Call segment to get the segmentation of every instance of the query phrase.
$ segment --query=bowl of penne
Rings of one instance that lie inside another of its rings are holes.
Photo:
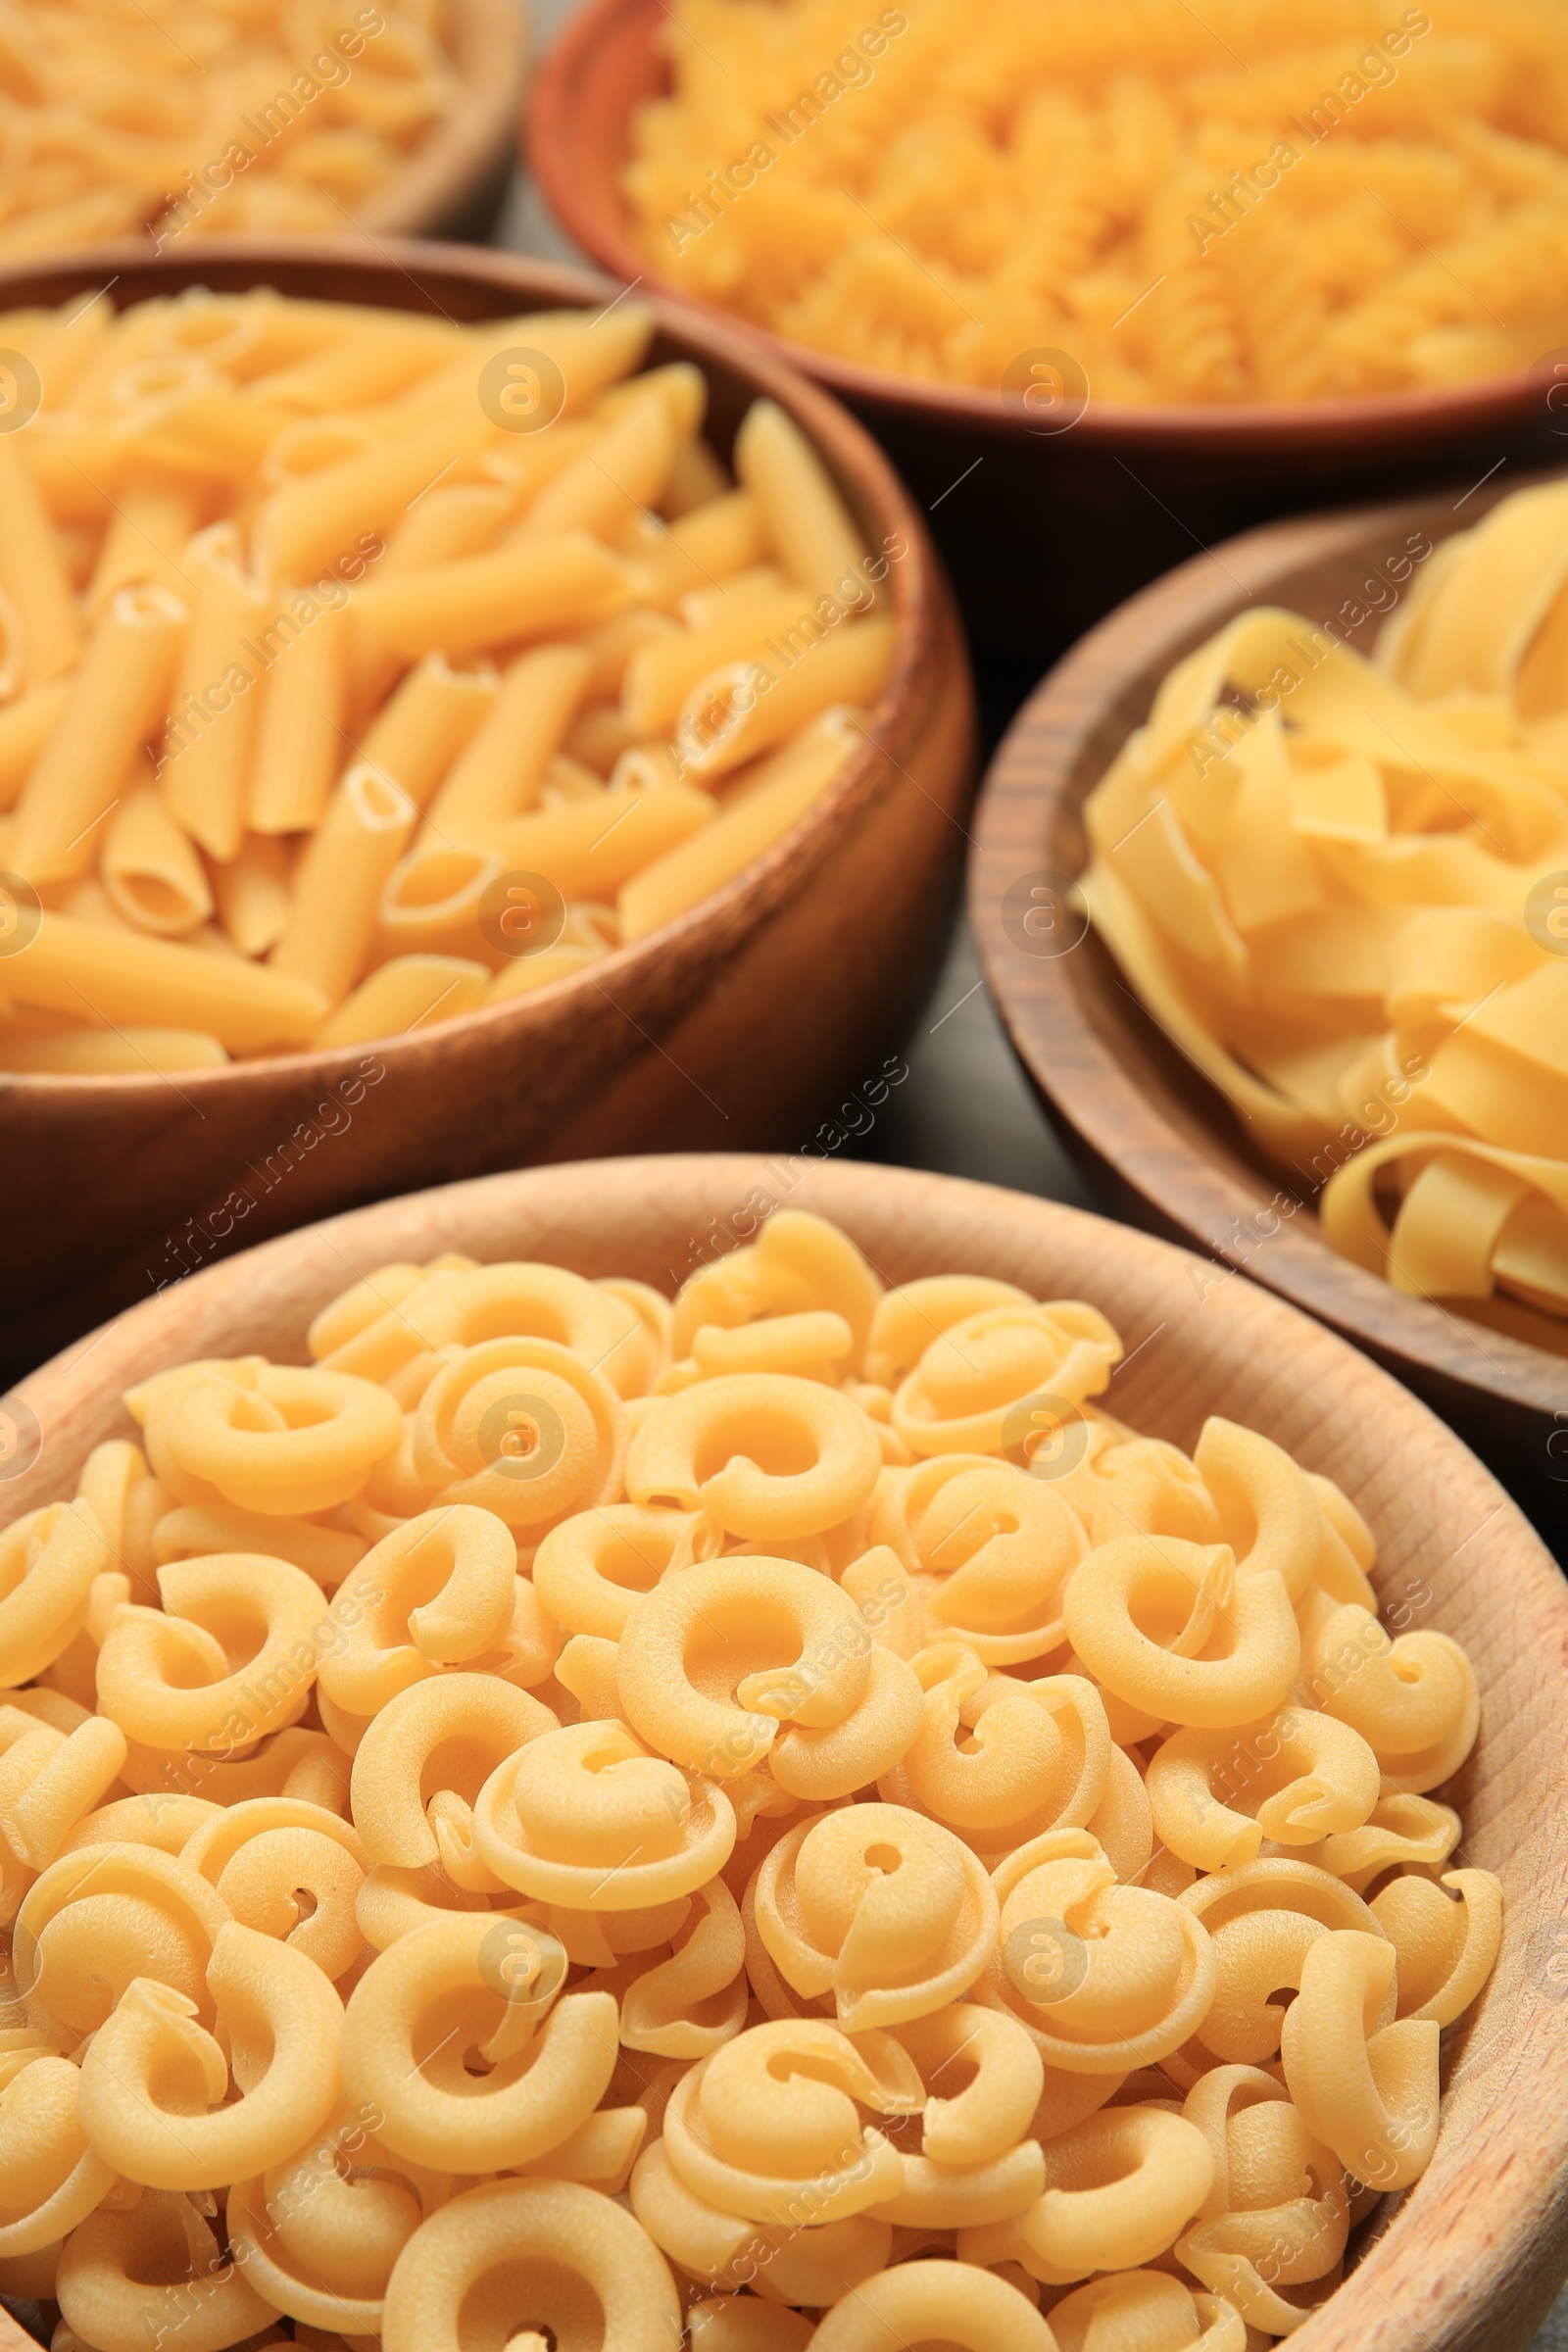
[[[817,0],[702,0],[674,21],[659,0],[595,0],[572,18],[534,78],[528,158],[564,226],[602,267],[738,319],[865,416],[932,518],[971,626],[992,647],[1049,660],[1132,591],[1195,551],[1273,515],[1398,491],[1453,472],[1456,494],[1508,457],[1551,461],[1568,382],[1568,318],[1557,260],[1568,235],[1560,29],[1550,13],[1467,0],[1454,12],[1339,0],[1302,30],[1291,12],[1236,0],[1217,17],[1177,0],[1087,11],[1074,0],[991,11],[983,24],[957,0],[910,11]],[[1072,548],[1072,562],[1041,561],[1041,542]]]
[[[12,1367],[103,1313],[264,1234],[365,1199],[487,1167],[667,1141],[801,1143],[840,1087],[877,1076],[945,927],[973,773],[971,690],[955,612],[917,514],[874,447],[830,400],[720,329],[547,266],[465,250],[212,240],[197,261],[118,250],[0,274],[0,363],[15,399],[0,457],[0,1111],[15,1233],[5,1271]]]
[[[1481,1451],[1544,1525],[1562,1529],[1568,1306],[1562,993],[1568,872],[1568,689],[1560,652],[1568,548],[1568,482],[1559,474],[1454,505],[1447,497],[1271,526],[1224,545],[1133,599],[1054,670],[1017,719],[988,777],[976,825],[970,903],[988,980],[1025,1068],[1076,1156],[1125,1214],[1204,1253],[1204,1294],[1244,1273],[1329,1322],[1409,1382]]]
[[[496,219],[511,171],[514,124],[527,59],[528,20],[523,0],[394,0],[384,7],[334,0],[237,21],[233,11],[198,0],[182,8],[176,33],[150,15],[20,0],[7,19],[5,37],[6,145],[0,168],[0,262],[144,232],[158,251],[214,234],[341,235],[356,225],[372,234],[484,235]]]
[[[1284,2340],[1352,2352],[1405,2331],[1429,2352],[1526,2352],[1563,2278],[1562,1814],[1549,1801],[1568,1723],[1568,1589],[1544,1545],[1459,1439],[1346,1342],[1250,1283],[1200,1298],[1188,1252],[1058,1204],[910,1170],[718,1152],[531,1168],[370,1205],[209,1269],[39,1370],[7,1406],[39,1440],[7,1491],[6,1810],[14,1840],[8,2291],[46,2298],[75,2343],[175,2336],[199,2290],[208,2331],[388,2347],[542,2342],[677,2343],[686,2296],[696,2342],[961,2345],[985,2352]],[[181,2064],[225,2090],[219,2029],[257,2016],[228,2100],[198,2112]],[[961,2096],[1004,2153],[939,2139]],[[860,2202],[818,2223],[821,2179]],[[441,2050],[461,2029],[499,2063]]]

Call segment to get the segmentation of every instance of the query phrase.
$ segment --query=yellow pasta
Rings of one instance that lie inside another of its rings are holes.
[[[139,1436],[92,1451],[75,1493],[0,1530],[0,2262],[7,2287],[56,2297],[74,2342],[122,2352],[178,2326],[205,2349],[328,2339],[449,2352],[594,2341],[663,2352],[682,2326],[710,2352],[876,2352],[928,2338],[978,2352],[1198,2342],[1221,2352],[1291,2333],[1341,2276],[1354,2220],[1429,2163],[1439,2129],[1438,2037],[1482,1992],[1503,1934],[1498,1881],[1455,1857],[1460,1817],[1430,1794],[1462,1766],[1479,1730],[1474,1673],[1439,1629],[1387,1635],[1374,1612],[1375,1537],[1341,1492],[1243,1426],[1210,1419],[1190,1457],[1102,1409],[1121,1341],[1097,1308],[957,1274],[888,1289],[844,1233],[784,1207],[667,1300],[642,1283],[459,1256],[371,1267],[315,1318],[306,1365],[249,1356],[162,1367],[126,1396]],[[1084,1416],[1081,1457],[1019,1445],[1017,1411],[1046,1394]]]
[[[39,383],[0,458],[0,807],[12,810],[1,855],[22,888],[0,1029],[0,1067],[60,1074],[152,1074],[299,1047],[336,1048],[423,1029],[570,979],[720,889],[762,856],[854,760],[892,663],[889,573],[906,542],[869,551],[814,450],[773,403],[740,450],[766,491],[733,485],[702,435],[708,385],[691,362],[637,371],[653,333],[646,310],[538,313],[475,325],[324,302],[195,290],[131,305],[0,317]],[[384,34],[411,103],[427,56],[400,19]],[[699,590],[725,609],[687,610]]]
[[[622,184],[646,265],[683,291],[836,358],[906,377],[1001,392],[1022,421],[1045,433],[1070,426],[1089,400],[1137,405],[1314,401],[1520,372],[1565,340],[1561,270],[1568,224],[1560,24],[1550,8],[1466,0],[1444,11],[1332,0],[1303,17],[1263,0],[1227,0],[1196,17],[1183,0],[1048,1],[976,19],[959,1],[849,10],[839,0],[707,0],[662,33],[672,88],[637,108]]]

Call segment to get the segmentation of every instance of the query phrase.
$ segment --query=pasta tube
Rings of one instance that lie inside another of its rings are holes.
[[[186,1028],[212,1034],[233,1052],[304,1044],[319,1025],[327,1009],[325,997],[310,983],[237,957],[203,954],[187,946],[89,924],[45,909],[33,939],[8,962],[7,980],[22,1003],[108,1023]]]

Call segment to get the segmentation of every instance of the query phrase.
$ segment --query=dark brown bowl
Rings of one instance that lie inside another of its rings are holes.
[[[693,359],[709,378],[710,437],[725,456],[751,400],[765,392],[808,432],[873,547],[902,533],[909,553],[889,570],[896,634],[893,671],[861,751],[794,830],[719,893],[660,932],[536,993],[373,1047],[296,1054],[162,1077],[0,1076],[1,1378],[14,1376],[99,1319],[233,1249],[346,1206],[462,1176],[542,1160],[680,1146],[798,1147],[842,1089],[876,1077],[922,987],[956,887],[973,780],[973,695],[952,598],[917,512],[874,445],[838,405],[747,340],[659,302],[653,362]],[[56,303],[108,282],[119,306],[198,283],[222,291],[270,283],[284,292],[478,320],[561,306],[602,309],[615,290],[584,275],[509,255],[420,243],[214,238],[154,261],[143,246],[105,247],[0,270],[0,308]]]
[[[1315,1204],[1322,1181],[1310,1168],[1282,1167],[1256,1150],[1229,1105],[1145,1011],[1101,937],[1071,921],[1037,954],[1003,904],[1023,876],[1074,879],[1088,862],[1082,805],[1135,727],[1142,723],[1168,669],[1254,600],[1327,621],[1357,651],[1369,653],[1381,624],[1362,590],[1415,531],[1434,543],[1479,520],[1505,492],[1496,484],[1484,493],[1272,524],[1198,558],[1129,602],[1052,671],[1015,721],[987,775],[976,821],[968,899],[986,976],[1019,1057],[1074,1156],[1115,1207],[1149,1229],[1182,1240],[1210,1261],[1209,1290],[1241,1271],[1330,1324],[1413,1387],[1480,1450],[1543,1524],[1568,1535],[1568,1360],[1424,1299],[1405,1296],[1333,1250],[1322,1237]],[[1359,597],[1367,618],[1352,628],[1348,599]],[[1387,577],[1373,592],[1388,601]]]
[[[569,21],[534,75],[527,120],[527,159],[563,226],[612,276],[658,289],[734,326],[837,393],[875,432],[931,520],[976,647],[1048,662],[1131,592],[1202,547],[1275,515],[1396,493],[1453,472],[1473,481],[1506,458],[1544,464],[1560,455],[1544,385],[1521,373],[1442,390],[1318,402],[1152,408],[1105,403],[1093,397],[1070,429],[1047,433],[1001,391],[933,384],[858,364],[778,336],[687,295],[658,272],[633,241],[620,183],[634,109],[670,86],[658,36],[670,16],[663,0],[589,0]]]

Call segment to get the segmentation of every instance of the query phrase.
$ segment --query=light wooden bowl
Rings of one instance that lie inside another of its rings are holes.
[[[461,101],[401,172],[355,216],[359,226],[373,235],[485,238],[493,227],[505,196],[514,158],[514,122],[524,89],[529,48],[528,0],[452,0],[450,52],[464,87]]]
[[[834,391],[870,424],[931,520],[976,644],[1050,662],[1120,601],[1193,552],[1274,515],[1401,492],[1453,471],[1472,481],[1505,456],[1542,465],[1562,454],[1544,396],[1523,373],[1443,390],[1323,402],[1146,408],[1091,400],[1075,427],[1044,438],[997,391],[915,380],[789,341],[681,293],[636,245],[620,184],[635,108],[670,86],[660,38],[670,18],[663,0],[590,0],[569,21],[534,74],[527,120],[526,157],[562,224],[589,255],[618,279],[662,288],[711,317],[722,317]]]
[[[1327,620],[1416,529],[1438,541],[1479,520],[1505,491],[1496,485],[1457,506],[1451,494],[1423,503],[1272,525],[1198,558],[1137,597],[1086,639],[1041,685],[1003,743],[983,788],[969,886],[971,913],[988,981],[1020,1058],[1073,1153],[1118,1210],[1203,1252],[1217,1280],[1236,1267],[1346,1334],[1428,1398],[1481,1451],[1538,1521],[1568,1533],[1568,1463],[1559,1432],[1568,1421],[1568,1361],[1425,1300],[1407,1297],[1334,1251],[1321,1237],[1310,1178],[1272,1163],[1250,1143],[1233,1110],[1145,1011],[1097,934],[1055,957],[1022,952],[1003,920],[1004,894],[1026,872],[1075,878],[1087,862],[1082,805],[1132,730],[1144,720],[1167,670],[1253,600]],[[1358,652],[1369,653],[1381,621],[1375,616],[1347,637]],[[1302,1201],[1283,1223],[1268,1208],[1282,1188]]]
[[[290,1054],[163,1078],[0,1076],[0,1190],[7,1213],[0,1258],[6,1305],[0,1379],[14,1377],[92,1323],[213,1256],[352,1203],[500,1166],[598,1152],[685,1146],[797,1147],[845,1088],[875,1075],[923,985],[956,881],[973,774],[973,694],[952,600],[918,514],[873,444],[832,401],[743,340],[659,304],[654,360],[695,359],[709,377],[710,434],[726,456],[745,409],[765,392],[808,433],[874,547],[901,532],[909,552],[889,570],[896,634],[894,669],[862,751],[795,829],[721,892],[661,932],[539,992],[376,1047]],[[155,263],[142,248],[112,247],[0,271],[0,308],[55,302],[111,280],[117,304],[200,283],[225,291],[268,282],[286,292],[478,319],[561,305],[601,309],[613,291],[577,273],[507,255],[422,244],[213,239]],[[383,1070],[344,1120],[333,1094],[370,1054]],[[224,1207],[238,1190],[253,1205]]]
[[[1108,1400],[1132,1424],[1190,1448],[1210,1412],[1255,1426],[1343,1486],[1379,1534],[1379,1592],[1464,1642],[1481,1681],[1480,1743],[1447,1793],[1465,1814],[1464,1861],[1498,1874],[1507,1895],[1502,1954],[1484,1995],[1447,2039],[1444,2119],[1434,2162],[1341,2288],[1291,2342],[1312,2352],[1523,2352],[1568,2267],[1568,2036],[1563,2030],[1564,1876],[1568,1832],[1553,1802],[1568,1734],[1568,1589],[1537,1540],[1480,1464],[1417,1400],[1332,1334],[1247,1283],[1226,1284],[1200,1300],[1187,1253],[1082,1213],[969,1183],[871,1166],[769,1161],[727,1154],[613,1161],[493,1177],[368,1208],[273,1242],[130,1312],[86,1349],[72,1349],[23,1386],[44,1433],[35,1466],[4,1491],[6,1517],[67,1493],[89,1447],[132,1428],[119,1397],[130,1381],[190,1357],[251,1351],[301,1361],[309,1318],[355,1278],[382,1263],[460,1249],[483,1260],[517,1255],[564,1263],[588,1276],[629,1272],[670,1292],[757,1192],[838,1219],[889,1284],[951,1269],[1004,1277],[1039,1295],[1093,1300],[1117,1324],[1129,1352]]]

